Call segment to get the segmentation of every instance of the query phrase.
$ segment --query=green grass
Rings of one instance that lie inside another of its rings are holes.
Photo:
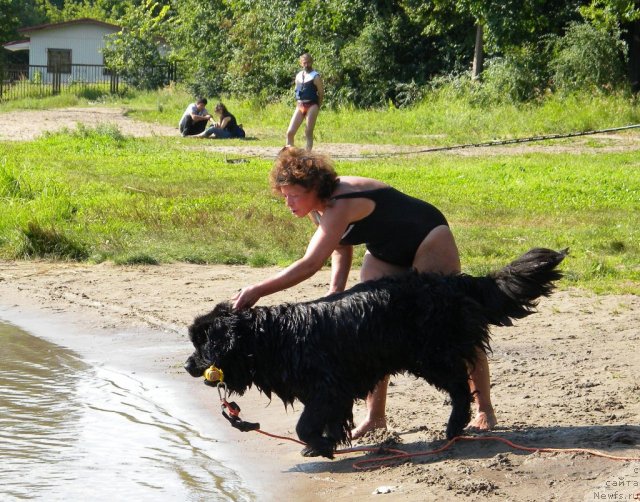
[[[323,108],[315,131],[316,143],[349,143],[445,146],[530,136],[594,130],[640,123],[640,109],[634,97],[621,93],[610,96],[579,94],[563,98],[550,96],[542,102],[518,105],[506,104],[489,108],[470,105],[468,97],[448,93],[444,90],[429,95],[416,107],[397,109],[392,107],[377,109],[337,108]],[[284,134],[293,110],[293,100],[269,103],[221,98],[247,130],[249,135],[268,145],[281,145],[284,141]],[[130,110],[129,115],[137,119],[169,125],[176,125],[186,105],[194,99],[179,88],[168,88],[156,93],[138,94],[122,101]],[[220,98],[210,98],[209,108],[213,109],[215,103]]]
[[[292,218],[281,201],[270,193],[266,179],[272,161],[255,159],[229,164],[224,156],[185,147],[185,140],[161,138],[136,139],[124,136],[113,125],[48,135],[33,142],[0,142],[0,257],[6,259],[40,258],[97,262],[109,260],[122,264],[184,262],[265,265],[288,263],[302,255],[313,229],[309,221]],[[571,249],[563,287],[575,286],[601,292],[640,294],[640,158],[639,151],[612,153],[597,149],[595,153],[536,153],[488,156],[473,151],[464,156],[441,153],[410,157],[387,157],[354,162],[336,161],[338,173],[376,177],[442,208],[457,238],[465,271],[476,275],[501,266],[533,246]],[[571,109],[561,110],[553,103],[529,110],[529,123],[508,108],[486,112],[487,131],[463,125],[477,112],[452,103],[450,113],[455,116],[448,124],[445,110],[433,108],[431,130],[442,144],[451,144],[469,134],[476,139],[554,131],[553,115],[571,115]],[[355,116],[366,131],[381,128],[380,142],[411,144],[415,139],[401,138],[403,129],[416,132],[422,107],[413,110],[325,111],[320,119],[335,141],[374,143],[348,121]],[[185,102],[176,98],[178,90],[139,96],[123,103],[141,120],[176,122]],[[635,106],[621,104],[615,96],[607,105],[598,101],[601,112],[580,112],[581,103],[574,103],[574,123],[596,128],[599,116],[606,126],[637,118]],[[273,104],[250,116],[272,135],[256,140],[258,145],[278,144],[291,107]],[[230,110],[251,110],[255,103],[234,103]],[[356,255],[356,266],[363,255],[360,248]]]

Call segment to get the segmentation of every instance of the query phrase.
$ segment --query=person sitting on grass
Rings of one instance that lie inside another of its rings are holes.
[[[209,120],[212,118],[206,108],[207,102],[207,98],[198,98],[195,102],[188,105],[179,123],[179,130],[182,136],[191,136],[199,134],[204,131]]]
[[[224,104],[220,102],[215,106],[215,112],[219,118],[218,122],[201,133],[196,137],[203,138],[225,139],[234,138],[245,138],[245,132],[239,124],[238,126],[235,116],[229,112]]]

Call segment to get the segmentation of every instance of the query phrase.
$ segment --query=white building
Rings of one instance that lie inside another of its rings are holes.
[[[107,72],[100,66],[104,64],[102,51],[106,43],[105,37],[121,30],[119,26],[92,19],[87,18],[58,23],[54,23],[22,28],[17,31],[28,39],[4,43],[4,48],[11,51],[24,50],[29,50],[29,79],[40,78],[45,82],[49,82],[57,71],[62,82],[75,82],[105,80],[110,78]]]

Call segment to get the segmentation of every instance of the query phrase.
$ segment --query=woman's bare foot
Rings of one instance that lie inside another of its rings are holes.
[[[478,411],[475,417],[470,422],[465,429],[470,432],[485,432],[493,429],[497,424],[497,419],[492,409],[490,412],[484,412]]]
[[[351,432],[351,439],[358,439],[365,435],[368,432],[378,429],[386,429],[387,427],[385,418],[381,418],[373,420],[369,419],[366,419],[362,422],[355,428]]]

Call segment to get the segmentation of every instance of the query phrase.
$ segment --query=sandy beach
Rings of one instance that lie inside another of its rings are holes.
[[[254,484],[258,500],[281,500],[283,486],[289,500],[367,500],[384,496],[384,500],[432,500],[457,497],[467,500],[603,500],[603,494],[614,493],[631,498],[640,491],[640,462],[627,462],[576,453],[530,453],[490,440],[459,443],[440,454],[417,456],[404,463],[390,463],[374,470],[362,471],[358,462],[372,457],[361,453],[340,455],[334,460],[302,458],[296,443],[232,429],[220,414],[216,392],[186,374],[181,366],[192,350],[185,330],[194,317],[211,309],[216,303],[230,298],[239,288],[272,273],[274,269],[183,264],[152,266],[127,266],[37,262],[0,262],[0,305],[17,321],[54,334],[52,341],[74,349],[94,361],[157,376],[184,400],[185,413],[193,414],[221,440],[224,460]],[[633,296],[598,296],[578,290],[559,291],[539,304],[539,312],[510,327],[493,329],[493,354],[490,358],[493,398],[500,424],[492,435],[529,447],[588,448],[623,457],[640,457],[640,375],[638,362],[640,334],[640,298]],[[410,376],[394,376],[388,401],[389,431],[367,436],[356,445],[386,445],[409,453],[428,451],[444,445],[444,428],[450,409],[443,394]],[[253,391],[236,399],[246,420],[260,422],[263,431],[295,438],[294,427],[302,407],[286,410],[281,402]],[[264,303],[310,299],[323,295],[328,283],[328,269],[304,284],[266,299]],[[363,414],[361,402],[355,410],[356,421]]]

